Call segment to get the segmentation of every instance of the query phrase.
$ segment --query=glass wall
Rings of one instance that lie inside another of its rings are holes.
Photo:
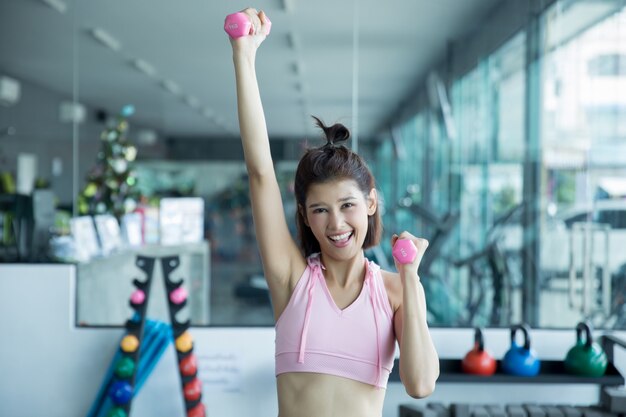
[[[603,327],[626,328],[624,307],[626,256],[623,249],[626,235],[626,10],[616,9],[617,1],[600,5],[582,1],[577,7],[567,8],[558,3],[545,14],[546,44],[541,69],[542,96],[540,105],[541,133],[541,207],[545,209],[541,234],[540,325],[548,327],[571,326],[582,316]]]
[[[432,258],[420,270],[427,293],[431,324],[443,326],[473,325],[504,326],[525,320],[533,326],[552,328],[571,327],[584,318],[598,327],[626,328],[624,305],[626,258],[621,254],[626,220],[626,124],[624,116],[626,85],[626,15],[621,2],[555,2],[537,18],[530,15],[523,29],[486,55],[478,57],[475,66],[458,78],[446,80],[452,111],[447,115],[445,102],[432,99],[432,93],[414,117],[402,123],[380,146],[377,167],[390,167],[392,175],[383,175],[387,188],[403,190],[393,197],[397,207],[386,214],[386,223],[416,231],[429,240]],[[405,160],[393,150],[411,148],[412,157]],[[423,90],[428,91],[436,77],[430,77]]]
[[[395,184],[385,184],[387,188],[401,190],[395,197],[385,195],[396,202],[395,210],[390,210],[385,219],[386,224],[393,224],[397,230],[410,230],[430,240],[429,250],[420,270],[427,293],[431,324],[443,326],[472,325],[505,325],[520,318],[520,257],[521,242],[519,219],[524,151],[524,106],[525,82],[524,67],[525,37],[522,32],[504,45],[462,78],[453,82],[449,99],[441,80],[435,73],[428,78],[429,100],[424,109],[397,129],[391,139],[381,146],[377,166],[394,167],[389,171],[396,174]]]

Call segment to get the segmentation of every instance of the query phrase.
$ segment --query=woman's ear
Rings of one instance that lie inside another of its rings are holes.
[[[299,214],[302,218],[305,225],[310,228],[310,226],[307,219],[306,212],[306,211],[302,205],[298,204],[298,210]]]
[[[371,216],[375,214],[377,209],[378,200],[377,191],[374,187],[370,191],[368,198],[368,216]]]

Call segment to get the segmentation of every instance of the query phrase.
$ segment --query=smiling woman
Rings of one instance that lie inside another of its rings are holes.
[[[311,415],[323,417],[338,415],[381,416],[385,391],[394,360],[396,340],[400,349],[399,374],[408,394],[417,398],[431,395],[439,372],[439,361],[427,326],[426,301],[417,271],[428,242],[405,231],[392,237],[392,246],[400,236],[414,244],[417,254],[410,263],[396,263],[397,273],[383,271],[365,257],[364,250],[380,242],[381,228],[374,177],[361,157],[340,143],[350,138],[349,130],[339,123],[328,127],[316,118],[317,126],[324,131],[327,143],[323,147],[308,149],[298,163],[294,184],[299,244],[291,237],[283,211],[283,204],[274,170],[265,118],[256,77],[255,62],[257,51],[268,35],[268,21],[263,11],[248,8],[242,12],[252,22],[249,34],[231,39],[237,91],[239,121],[246,165],[249,177],[250,196],[257,239],[276,320],[275,368],[280,416]]]

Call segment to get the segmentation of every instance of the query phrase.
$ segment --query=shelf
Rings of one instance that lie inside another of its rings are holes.
[[[440,376],[437,382],[460,383],[517,383],[526,384],[530,383],[541,384],[594,384],[604,386],[615,386],[624,384],[624,378],[614,366],[612,363],[609,363],[605,375],[601,377],[586,377],[578,376],[567,373],[564,367],[563,361],[545,360],[541,362],[541,369],[539,374],[534,377],[528,377],[516,376],[505,374],[500,371],[500,361],[497,361],[498,365],[498,370],[493,376],[482,376],[466,374],[462,372],[460,359],[440,359]],[[399,382],[399,363],[397,358],[394,363],[394,367],[389,379],[390,382]]]

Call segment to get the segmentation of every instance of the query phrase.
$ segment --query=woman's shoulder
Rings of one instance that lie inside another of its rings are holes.
[[[397,272],[388,271],[381,269],[380,271],[383,282],[393,311],[395,312],[400,305],[401,305],[403,293],[402,292],[402,285],[401,281],[400,276]]]

